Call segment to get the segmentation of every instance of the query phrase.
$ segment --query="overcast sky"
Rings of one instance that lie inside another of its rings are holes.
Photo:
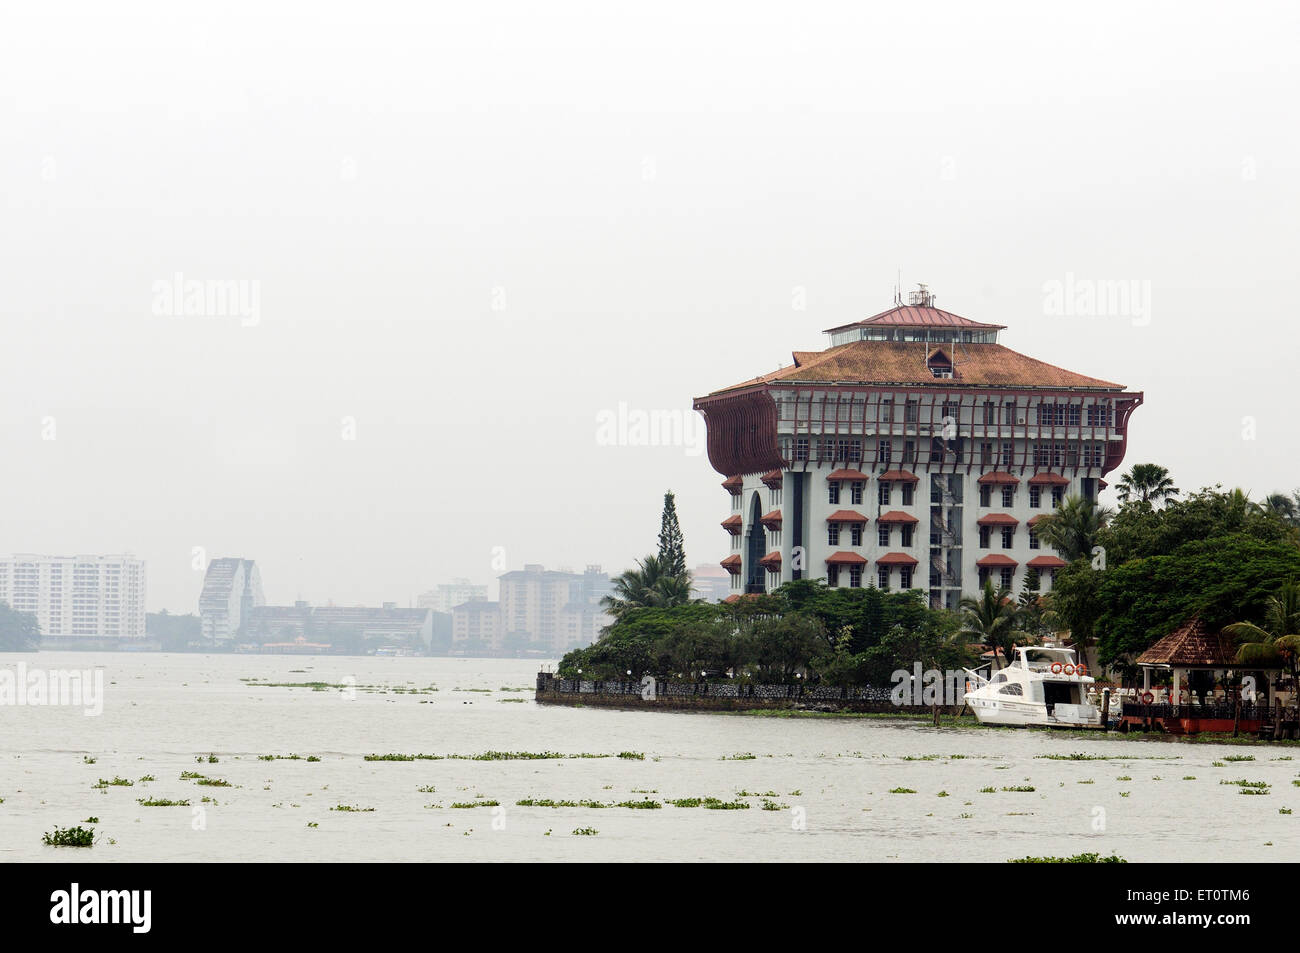
[[[1154,3],[712,4],[692,3],[219,4],[182,14],[174,3],[8,4],[0,18],[0,433],[0,552],[132,552],[148,561],[150,610],[195,611],[200,582],[193,551],[257,559],[269,602],[403,603],[453,575],[485,582],[526,562],[619,570],[654,548],[663,490],[676,490],[691,565],[724,557],[729,499],[702,452],[692,398],[790,362],[790,351],[825,347],[821,330],[887,309],[896,279],[930,284],[941,308],[1008,327],[1002,342],[1021,352],[1143,391],[1125,463],[1160,461],[1184,489],[1218,481],[1262,494],[1296,486],[1298,127],[1295,4]],[[1045,288],[1072,281],[1134,281],[1150,306],[1119,315],[1052,315]],[[597,425],[623,403],[629,412],[679,411],[691,427],[670,447],[610,445]],[[165,299],[179,272],[182,281],[238,282],[245,299],[197,315]]]

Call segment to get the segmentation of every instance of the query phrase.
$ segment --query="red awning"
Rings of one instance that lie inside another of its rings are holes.
[[[782,471],[778,470],[774,470],[766,473],[761,477],[761,481],[767,486],[772,489],[777,489],[781,487],[783,482]]]
[[[1041,520],[1045,518],[1047,514],[1039,514],[1032,517],[1027,521],[1027,525],[1032,528]]]
[[[1035,474],[1029,478],[1028,483],[1031,485],[1059,485],[1063,486],[1069,484],[1069,479],[1059,474],[1048,472],[1041,472]]]
[[[919,522],[918,518],[905,512],[896,510],[891,510],[877,517],[877,523],[884,523],[915,524]]]
[[[915,558],[906,554],[897,552],[892,552],[884,555],[876,560],[877,565],[893,566],[894,565],[907,565],[914,566],[918,564],[918,560]]]
[[[898,469],[883,472],[877,479],[883,482],[910,482],[915,483],[919,482],[919,478],[913,473],[909,471]]]
[[[1028,562],[1026,566],[1038,569],[1057,569],[1065,567],[1067,564],[1065,560],[1059,557],[1051,555],[1041,555],[1035,557]]]
[[[741,515],[736,514],[721,522],[721,526],[733,535],[739,535],[742,530],[742,525],[743,521]]]
[[[739,495],[743,486],[743,477],[739,475],[729,477],[720,485],[734,495]]]
[[[827,522],[860,523],[864,524],[869,521],[868,517],[856,511],[848,510],[838,510],[827,517]]]
[[[1018,562],[1010,557],[1003,554],[990,554],[983,557],[977,561],[976,566],[982,568],[1014,568],[1018,566]]]
[[[845,551],[838,551],[827,557],[825,561],[828,565],[864,565],[868,563],[867,558],[857,553]]]
[[[829,481],[865,481],[869,479],[868,475],[858,470],[848,469],[841,468],[831,472],[826,478]]]
[[[776,529],[780,529],[782,522],[782,516],[780,510],[770,512],[761,517],[760,522],[766,527]]]
[[[766,568],[779,568],[781,564],[781,554],[778,550],[768,554],[759,560],[759,564]]]
[[[996,471],[980,475],[978,482],[981,484],[1009,484],[1014,485],[1019,484],[1020,480],[1012,474],[1002,471]]]
[[[720,561],[720,565],[733,574],[740,574],[742,566],[742,557],[738,554],[734,554]]]
[[[1019,524],[1019,520],[1009,514],[1001,513],[993,513],[980,517],[977,521],[977,525],[982,526],[1015,526]]]

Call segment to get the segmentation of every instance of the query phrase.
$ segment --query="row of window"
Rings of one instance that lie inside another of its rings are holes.
[[[891,481],[879,481],[877,485],[877,503],[882,506],[891,506],[893,488]],[[849,481],[849,505],[862,505],[865,487],[863,481]],[[832,505],[840,505],[842,493],[841,484],[846,481],[836,481],[828,482],[828,502]],[[911,506],[914,501],[915,484],[909,481],[901,483],[901,501],[903,506]]]
[[[1008,509],[1014,505],[1016,486],[1008,484],[1002,484],[998,489],[1001,506]],[[1035,484],[1029,484],[1029,507],[1035,509],[1042,508],[1042,486]],[[1051,508],[1058,508],[1064,500],[1066,487],[1062,485],[1052,485],[1050,489]],[[982,484],[979,490],[980,507],[988,507],[992,505],[994,487],[988,484]]]
[[[1111,427],[1114,423],[1114,407],[1108,402],[1090,404],[1041,402],[1036,407],[1036,425],[1041,426],[1070,426]],[[781,399],[777,401],[779,418],[784,421],[808,421],[813,415],[811,410],[816,409],[818,422],[833,422],[845,418],[846,422],[864,421],[866,403],[862,400],[831,401],[824,404],[804,401],[800,407],[793,400]],[[1029,424],[1029,407],[1019,405],[1015,399],[1001,402],[987,400],[974,406],[972,420],[980,420],[984,426],[1008,426]],[[929,404],[931,421],[936,424],[959,419],[962,407],[960,401],[949,399]],[[891,425],[898,421],[893,398],[884,398],[879,404],[875,422]],[[919,424],[921,416],[920,400],[908,399],[903,403],[901,421],[905,424]]]
[[[827,582],[830,587],[840,587],[843,576],[847,574],[847,584],[849,588],[861,588],[864,572],[862,566],[849,566],[846,574],[841,574],[841,567],[833,565],[827,567]],[[891,574],[892,566],[877,566],[876,579],[878,589],[886,591],[890,590]],[[900,569],[900,589],[905,590],[913,588],[914,567],[903,565]]]
[[[1036,467],[1073,467],[1098,468],[1104,465],[1107,446],[1102,442],[1053,442],[1035,444],[1029,448],[1027,459]],[[797,462],[863,462],[863,441],[858,438],[819,438],[815,448],[811,442],[812,437],[794,437],[792,457],[789,438],[782,438],[782,456]],[[955,432],[932,439],[927,460],[931,463],[965,463],[965,443]],[[1014,440],[997,443],[986,441],[979,444],[979,463],[984,466],[1015,467],[1023,462],[1016,459]],[[875,463],[885,466],[894,464],[894,445],[892,440],[877,441]],[[898,463],[903,466],[914,465],[919,462],[916,441],[904,440]]]
[[[844,523],[830,523],[827,529],[828,546],[837,547],[842,545]],[[864,529],[861,523],[847,524],[849,529],[848,534],[850,547],[860,547],[863,543]],[[883,523],[877,525],[877,544],[883,547],[891,546],[893,524]],[[900,535],[899,545],[909,549],[913,544],[915,528],[912,524],[899,524]]]

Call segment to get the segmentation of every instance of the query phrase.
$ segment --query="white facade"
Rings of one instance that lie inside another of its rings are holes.
[[[416,602],[420,608],[428,608],[441,613],[451,613],[454,608],[466,603],[487,601],[488,595],[488,588],[486,584],[475,584],[464,578],[458,578],[449,583],[438,584],[434,589],[421,594]]]
[[[60,556],[18,554],[0,558],[0,600],[15,610],[35,613],[42,638],[76,637],[85,638],[144,639],[146,632],[145,583],[145,562],[129,555],[92,555]]]

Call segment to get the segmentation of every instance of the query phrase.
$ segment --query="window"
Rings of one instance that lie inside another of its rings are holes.
[[[830,523],[828,526],[828,545],[834,547],[839,545],[840,531],[840,525],[837,523]]]
[[[915,484],[909,482],[903,484],[901,488],[902,498],[902,503],[905,507],[913,505],[914,499]]]
[[[1060,507],[1063,501],[1064,491],[1064,487],[1057,485],[1059,486],[1053,486],[1051,492],[1051,499],[1052,507],[1056,508]]]
[[[833,505],[838,505],[840,501],[840,481],[830,481],[828,489],[829,499],[829,503]]]
[[[1030,508],[1037,509],[1041,507],[1041,488],[1037,485],[1031,484],[1029,488],[1029,504]]]
[[[1028,533],[1029,543],[1029,548],[1032,550],[1036,550],[1040,548],[1039,538],[1033,528],[1030,528]]]
[[[959,420],[960,406],[959,401],[951,400],[945,400],[942,405],[942,413],[944,418],[951,417],[954,424]]]
[[[903,524],[900,528],[901,545],[906,548],[910,548],[913,543],[914,527],[910,524]]]
[[[900,587],[905,590],[912,588],[913,580],[914,567],[908,566],[902,566],[900,569]]]
[[[1093,444],[1084,444],[1084,467],[1101,467],[1103,463],[1104,453],[1103,451],[1104,445],[1099,443]]]
[[[1004,415],[1003,422],[1007,425],[1013,425],[1018,422],[1016,408],[1016,400],[1012,400],[1004,402]]]
[[[915,463],[916,455],[916,450],[915,441],[907,440],[904,444],[902,456],[902,463],[905,465],[910,465]]]
[[[890,505],[891,499],[891,483],[888,481],[883,481],[879,483],[878,496],[878,501],[879,505],[886,506]]]
[[[1075,427],[1079,427],[1081,416],[1081,407],[1077,404],[1069,404],[1066,408],[1066,422],[1068,426]]]
[[[854,462],[860,462],[862,458],[862,444],[860,439],[853,439],[849,441],[848,455],[847,460]]]
[[[864,485],[862,481],[853,481],[851,485],[851,499],[852,505],[861,505],[863,501],[863,491]]]
[[[1014,570],[1010,567],[1004,567],[1000,569],[1001,587],[1009,589],[1012,587]]]
[[[990,548],[991,526],[979,526],[979,548],[984,549]]]
[[[881,464],[888,465],[891,463],[892,448],[892,442],[889,440],[881,440],[878,444],[878,459]]]
[[[985,401],[983,404],[983,422],[986,426],[996,424],[996,404],[992,401]]]
[[[879,588],[885,591],[889,590],[890,574],[890,566],[878,566],[878,580]]]
[[[827,576],[828,586],[833,587],[837,587],[839,584],[839,565],[832,565],[827,567]]]
[[[914,399],[908,399],[905,404],[905,423],[910,424],[914,424],[918,422],[918,401]]]
[[[862,566],[855,565],[850,567],[849,573],[850,581],[850,587],[855,588],[860,588],[862,583]]]
[[[823,438],[819,440],[818,459],[824,461],[834,461],[834,442],[828,438]]]
[[[836,443],[837,460],[848,461],[850,449],[850,441],[846,438],[844,439],[839,439]]]
[[[1013,506],[1015,489],[1013,485],[1007,484],[1001,487],[1001,500],[1003,508],[1008,508]]]
[[[1077,468],[1079,464],[1079,449],[1078,445],[1073,443],[1067,445],[1065,449],[1064,466],[1071,467]]]
[[[863,528],[861,523],[853,523],[850,529],[851,545],[859,548],[862,544]]]
[[[1101,403],[1090,405],[1087,409],[1086,419],[1089,426],[1102,427],[1110,427],[1112,424],[1112,407],[1108,404]]]
[[[886,424],[892,424],[893,420],[893,405],[892,398],[884,398],[881,403],[880,410],[880,422]]]
[[[992,486],[985,484],[979,486],[979,505],[982,507],[987,507],[991,505],[991,496]]]
[[[890,526],[888,523],[878,524],[878,544],[883,547],[888,547],[890,542]]]
[[[993,465],[994,455],[994,445],[990,442],[983,442],[980,446],[980,461],[982,466],[989,466]]]
[[[1040,444],[1035,444],[1033,448],[1033,460],[1035,467],[1043,467],[1050,466],[1051,449],[1050,445]]]
[[[1012,441],[1003,441],[1001,447],[1001,465],[1008,468],[1014,465],[1014,445]]]
[[[1017,683],[1009,683],[1004,685],[998,690],[999,694],[1018,696],[1023,696],[1022,686]]]
[[[1003,526],[1001,529],[1001,542],[1003,550],[1012,548],[1013,532],[1013,528],[1009,526]]]

